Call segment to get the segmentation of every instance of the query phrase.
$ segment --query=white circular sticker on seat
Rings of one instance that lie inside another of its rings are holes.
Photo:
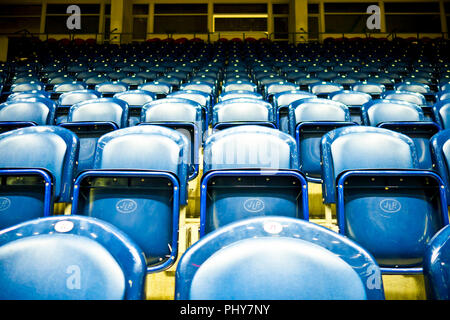
[[[276,222],[265,222],[263,226],[264,230],[268,233],[273,234],[277,234],[281,232],[283,228],[283,227],[280,223]]]
[[[74,224],[72,221],[64,220],[65,221],[60,221],[56,223],[54,227],[55,231],[62,233],[68,232],[72,230],[74,226]]]

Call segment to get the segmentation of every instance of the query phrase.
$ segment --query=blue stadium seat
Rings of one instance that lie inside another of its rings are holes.
[[[429,94],[431,91],[429,86],[425,84],[413,82],[401,82],[394,85],[394,90],[397,91],[404,91],[415,92],[423,94]]]
[[[311,84],[322,82],[322,80],[318,78],[309,75],[307,76],[296,79],[295,83],[300,86],[300,90],[304,91],[308,91]]]
[[[66,74],[62,75],[49,78],[47,81],[46,86],[47,84],[47,89],[50,88],[50,89],[59,84],[65,83],[68,82],[75,82],[76,80],[76,78],[68,75]]]
[[[400,91],[390,90],[382,93],[380,97],[383,99],[392,99],[405,101],[416,104],[420,106],[424,106],[427,105],[426,99],[425,98],[421,93],[406,91]]]
[[[52,126],[34,126],[10,131],[0,135],[0,173],[2,177],[0,191],[0,230],[24,221],[53,214],[53,202],[70,202],[73,178],[79,151],[79,141],[73,133],[66,129]]]
[[[353,85],[352,88],[353,91],[362,92],[366,93],[371,95],[373,99],[377,99],[380,98],[381,94],[386,90],[385,86],[382,84],[371,82],[363,81],[365,82],[359,82]]]
[[[105,75],[95,73],[95,75],[81,79],[83,81],[88,85],[88,89],[95,89],[96,86],[103,83],[111,81],[109,77]]]
[[[161,82],[166,83],[171,85],[172,89],[172,91],[178,91],[182,82],[182,81],[180,78],[167,75],[166,73],[165,75],[157,77],[155,80],[155,82]]]
[[[175,91],[167,95],[167,98],[182,98],[194,101],[202,106],[203,132],[207,131],[208,126],[210,122],[212,115],[212,105],[213,103],[211,95],[205,92],[196,90],[192,90],[181,90]]]
[[[327,98],[344,104],[349,108],[351,118],[355,123],[362,124],[361,111],[361,106],[366,103],[373,99],[370,94],[364,92],[345,90],[341,91],[337,91],[329,94]]]
[[[341,75],[331,79],[330,82],[337,83],[343,86],[344,88],[344,90],[350,90],[352,85],[353,85],[359,82],[359,79],[355,77],[348,76],[344,74],[342,75]]]
[[[320,81],[322,82],[314,83],[309,85],[309,91],[319,97],[323,98],[327,98],[330,93],[344,90],[343,86],[337,83],[333,83],[324,81]]]
[[[24,99],[18,99],[10,100],[1,104],[0,105],[0,133],[19,128],[38,125],[53,125],[55,116],[56,104],[51,100],[47,98],[26,98]]]
[[[137,89],[138,86],[144,83],[146,79],[145,78],[134,75],[127,77],[125,77],[120,79],[120,82],[124,83],[128,85],[130,90],[134,90]]]
[[[200,200],[200,237],[233,221],[259,215],[283,215],[308,220],[307,182],[303,175],[298,169],[298,160],[295,141],[292,137],[276,129],[253,125],[244,125],[223,130],[213,134],[206,140],[204,148],[204,161]]]
[[[427,245],[424,256],[423,265],[424,273],[425,287],[428,299],[437,300],[450,300],[450,226],[446,226],[439,231],[430,241]]]
[[[289,132],[296,140],[298,150],[299,168],[307,177],[308,181],[318,183],[322,182],[321,176],[320,143],[322,136],[326,133],[339,127],[355,125],[351,120],[349,110],[345,105],[339,102],[321,98],[306,98],[292,102],[289,106]]]
[[[149,91],[157,95],[157,99],[166,97],[169,93],[171,93],[173,89],[171,85],[167,83],[155,81],[151,81],[153,82],[149,82],[139,85],[137,89],[142,90]]]
[[[446,100],[450,99],[450,90],[446,91],[440,91],[436,93],[435,98],[436,102],[437,102],[441,100]]]
[[[80,141],[80,147],[78,169],[78,173],[84,170],[93,168],[94,154],[96,149],[97,141],[102,135],[117,129],[126,127],[128,124],[128,105],[125,101],[113,98],[97,98],[99,99],[88,100],[72,105],[69,110],[67,121],[58,125],[68,129],[77,135]]]
[[[433,105],[433,118],[435,122],[439,124],[442,129],[450,129],[450,99],[445,99],[447,100],[441,100],[437,102]]]
[[[219,95],[218,100],[219,103],[223,101],[224,101],[235,98],[249,98],[254,99],[263,100],[263,97],[260,93],[251,91],[239,90],[235,90],[233,91],[223,92]]]
[[[203,82],[209,83],[214,86],[217,87],[219,83],[216,75],[212,76],[202,75],[196,75],[189,78],[189,81],[194,82],[198,81]],[[226,81],[229,79],[225,78],[224,81]]]
[[[225,82],[222,86],[222,92],[226,92],[240,90],[256,92],[257,90],[257,85],[254,83],[250,81],[240,80],[232,80],[234,81],[229,81]]]
[[[414,142],[408,136],[383,128],[360,126],[351,126],[336,129],[324,135],[322,142],[323,194],[325,203],[336,203],[336,212],[339,231],[369,251],[385,273],[421,273],[423,252],[427,242],[439,229],[448,224],[447,203],[443,180],[433,171],[420,169]]]
[[[383,75],[383,73],[379,73],[381,74],[376,74],[368,77],[367,80],[367,82],[371,82],[376,83],[383,85],[386,89],[387,90],[393,90],[395,83],[395,79],[391,76],[393,76],[392,72],[391,74],[388,73]]]
[[[146,255],[148,272],[160,271],[170,267],[176,260],[178,249],[178,221],[180,205],[187,205],[188,142],[184,135],[172,129],[154,125],[127,127],[104,135],[98,140],[95,156],[94,169],[85,171],[79,175],[75,181],[72,206],[72,214],[92,216],[111,223],[129,235],[142,249]]]
[[[201,91],[206,93],[210,95],[215,101],[215,99],[217,92],[217,87],[216,87],[210,83],[202,81],[192,81],[185,83],[181,84],[179,89],[182,90],[192,90]]]
[[[450,81],[447,80],[446,82],[442,82],[439,87],[440,91],[446,91],[450,90]]]
[[[159,99],[145,104],[142,108],[140,122],[141,125],[148,124],[154,124],[171,128],[178,131],[185,136],[189,142],[188,154],[189,174],[189,179],[192,180],[198,175],[199,165],[199,148],[202,143],[202,137],[207,134],[203,125],[202,112],[202,106],[195,101],[182,98],[168,98]]]
[[[333,71],[326,70],[315,73],[315,76],[323,81],[330,81],[334,78],[338,76],[338,73]]]
[[[415,92],[389,90],[391,91],[386,91],[381,94],[380,97],[382,99],[399,100],[409,102],[417,105],[422,108],[425,118],[431,120],[432,118],[432,104],[429,104],[423,94]]]
[[[148,91],[142,90],[128,90],[128,91],[117,93],[112,97],[118,99],[125,101],[128,105],[129,109],[129,121],[128,126],[134,126],[140,122],[141,110],[143,105],[149,102],[156,100],[156,94]]]
[[[274,107],[274,111],[276,114],[276,124],[279,129],[284,132],[289,133],[289,125],[288,120],[289,114],[288,105],[295,101],[306,98],[312,98],[317,96],[307,91],[297,90],[291,90],[289,91],[284,91],[274,94],[272,99],[272,103]]]
[[[111,97],[115,94],[121,92],[127,91],[129,89],[129,85],[125,83],[118,81],[120,82],[103,82],[95,86],[95,91],[102,93],[102,97]]]
[[[363,124],[367,126],[376,126],[388,129],[402,133],[406,135],[412,139],[415,145],[420,169],[433,169],[430,151],[430,138],[435,134],[440,131],[440,126],[433,122],[425,119],[422,109],[415,104],[400,100],[378,99],[364,104],[361,109]]]
[[[34,81],[29,81],[31,82],[27,82],[15,83],[11,85],[11,90],[10,88],[11,93],[21,92],[25,91],[38,90],[43,91],[45,90],[45,86],[42,82]]]
[[[267,101],[249,98],[233,98],[214,105],[213,110],[212,126],[214,131],[221,130],[232,126],[250,124],[256,124],[268,126],[274,128],[276,128],[273,106]]]
[[[368,252],[352,241],[323,227],[299,219],[271,216],[251,218],[235,222],[214,231],[198,241],[187,250],[178,264],[175,276],[175,299],[180,300],[361,300],[384,300],[383,284],[380,270],[376,262]]]
[[[94,218],[75,216],[55,216],[28,221],[14,226],[0,232],[0,285],[2,289],[0,293],[0,300],[133,300],[144,299],[145,278],[146,274],[145,259],[140,248],[125,234],[112,225]]]
[[[283,92],[291,91],[300,89],[299,86],[293,83],[285,81],[282,81],[278,82],[274,82],[267,84],[264,88],[264,96],[266,101],[272,102],[273,100],[273,96],[276,94]]]
[[[57,84],[53,87],[53,93],[57,93],[62,94],[62,93],[74,91],[79,90],[83,90],[87,89],[87,85],[83,82],[77,81],[72,81],[70,82],[64,82]]]
[[[8,101],[13,100],[19,99],[34,98],[49,98],[51,97],[50,93],[46,91],[36,90],[32,90],[30,91],[26,91],[14,93],[9,95],[7,98]]]
[[[439,132],[432,137],[430,141],[431,149],[431,155],[432,159],[435,169],[439,174],[444,182],[446,189],[447,195],[447,199],[450,199],[450,170],[449,172],[450,164],[450,141],[450,129],[444,129]]]
[[[266,98],[266,87],[274,83],[283,83],[288,81],[283,77],[276,74],[272,74],[269,76],[263,77],[257,80],[258,87],[258,91],[262,93]],[[299,87],[294,85],[296,84],[293,84],[294,86],[290,88],[290,90],[297,89]]]
[[[59,96],[58,100],[58,104],[56,112],[55,121],[56,124],[67,122],[67,117],[70,107],[75,104],[85,101],[94,99],[101,98],[101,93],[90,89],[84,90],[78,90],[64,93]]]

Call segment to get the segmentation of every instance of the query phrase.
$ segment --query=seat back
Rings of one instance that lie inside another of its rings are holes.
[[[230,99],[217,104],[213,108],[213,127],[219,123],[230,122],[274,122],[274,115],[272,105],[266,101],[247,98],[233,98],[235,99]]]
[[[198,145],[202,142],[203,130],[208,127],[203,123],[202,106],[195,101],[182,98],[163,98],[145,104],[142,108],[140,122],[143,123],[148,123],[159,124],[166,127],[173,128],[185,135],[189,142],[188,153],[188,162],[191,167],[191,171],[193,170],[194,166],[198,164],[197,153]]]
[[[0,299],[25,300],[98,300],[143,299],[146,273],[145,264],[145,259],[140,248],[125,234],[115,227],[103,221],[93,218],[77,216],[57,216],[38,219],[19,224],[0,232],[0,285],[2,289],[0,293]]]
[[[153,82],[149,82],[139,85],[137,89],[142,90],[149,91],[157,95],[158,98],[167,96],[168,94],[172,92],[172,87],[170,84],[162,82],[156,81],[151,81]]]
[[[379,96],[380,95],[386,90],[384,85],[382,84],[377,83],[373,82],[360,82],[353,85],[352,86],[352,91],[363,92],[371,95],[375,95]]]
[[[163,98],[147,103],[142,107],[141,116],[141,122],[165,122],[172,121],[196,123],[200,129],[202,126],[202,106],[194,101],[183,98]]]
[[[117,93],[112,97],[126,102],[129,107],[129,125],[131,126],[135,125],[140,122],[140,117],[142,106],[147,103],[156,100],[156,94],[149,91],[141,90],[128,90],[128,91]]]
[[[333,92],[344,90],[343,86],[339,84],[323,81],[322,82],[314,83],[310,85],[309,86],[309,91],[314,94],[317,95],[327,95]]]
[[[102,93],[103,97],[110,96],[111,96],[119,92],[123,92],[128,90],[129,86],[128,84],[121,82],[103,82],[96,85],[95,88],[96,91]]]
[[[449,268],[450,262],[450,226],[446,226],[437,233],[434,236],[427,245],[424,255],[423,268],[426,292],[429,299],[442,300],[450,300],[450,272]]]
[[[277,94],[277,93],[295,90],[299,90],[299,86],[293,83],[288,82],[284,81],[279,81],[281,82],[274,82],[266,85],[264,89],[264,93],[267,100],[271,100],[273,95]]]
[[[18,92],[28,91],[37,90],[43,91],[45,90],[45,86],[43,83],[36,81],[29,81],[31,82],[27,82],[15,83],[11,85],[11,92],[15,93]]]
[[[179,98],[188,99],[196,102],[208,110],[211,104],[211,96],[208,94],[202,91],[194,90],[179,90],[171,93],[166,97],[171,98]]]
[[[201,91],[206,93],[214,97],[216,93],[216,89],[215,86],[209,83],[202,81],[196,81],[192,82],[188,82],[180,85],[180,90],[192,90]]]
[[[252,218],[232,223],[209,234],[189,248],[182,257],[177,267],[175,278],[175,299],[182,300],[212,299],[263,300],[320,300],[337,299],[341,300],[384,299],[381,274],[377,264],[369,253],[350,240],[336,233],[317,225],[297,219],[271,216]]]
[[[439,124],[441,128],[446,129],[450,129],[450,99],[445,99],[447,100],[441,100],[435,103],[433,107],[433,112],[435,121]]]
[[[424,116],[421,108],[415,104],[406,101],[386,99],[377,99],[364,104],[361,109],[363,121],[364,124],[368,126],[376,126],[384,122],[405,122],[424,121]]]
[[[335,191],[338,195],[336,208],[340,233],[344,234],[371,252],[380,266],[390,272],[421,272],[421,267],[424,248],[431,237],[448,222],[445,194],[441,178],[431,171],[421,171],[414,142],[406,135],[382,128],[359,126],[335,129],[325,135],[322,141],[322,152],[325,202],[329,203],[334,202]],[[339,188],[335,189],[338,182]]]
[[[437,92],[435,96],[436,100],[436,101],[445,100],[449,100],[450,98],[450,90],[446,91],[441,91]]]
[[[361,109],[362,116],[364,124],[370,126],[378,126],[387,128],[404,134],[411,138],[415,144],[420,168],[432,170],[432,163],[430,151],[430,138],[441,129],[433,122],[426,121],[423,111],[420,107],[415,104],[399,100],[379,99],[366,103]]]
[[[69,112],[67,120],[69,122],[112,122],[121,128],[126,127],[128,122],[128,104],[124,101],[113,98],[101,98],[97,99],[89,100],[77,103],[71,106]]]
[[[295,141],[291,136],[276,129],[255,125],[242,125],[222,130],[211,135],[205,142],[203,173],[200,200],[200,236],[231,222],[255,216],[270,215],[280,215],[304,219],[308,219],[307,183],[305,178],[298,169],[298,160]]]
[[[287,91],[279,92],[273,95],[273,103],[276,108],[282,107],[283,106],[287,106],[297,100],[308,98],[312,98],[316,97],[315,95],[311,93],[306,91],[296,90],[289,90]]]
[[[12,176],[4,180],[1,186],[1,209],[3,216],[0,229],[25,220],[42,216],[47,201],[70,202],[73,179],[78,159],[79,147],[79,142],[76,136],[67,129],[51,126],[34,126],[10,131],[0,135],[0,167],[3,171],[7,169],[29,169],[33,170],[40,169],[47,171],[53,179],[53,199],[46,199],[43,191],[42,178],[35,175],[22,175],[4,172],[1,175]]]
[[[333,130],[323,136],[321,144],[322,168],[324,203],[331,203],[335,202],[335,193],[336,179],[338,175],[347,170],[358,169],[413,169],[419,166],[415,147],[413,141],[405,135],[381,128],[362,126],[352,126]]]
[[[261,100],[264,98],[263,97],[260,93],[251,91],[239,90],[235,90],[233,91],[223,92],[219,95],[218,100],[218,102],[220,102],[231,99],[236,98],[248,98]]]
[[[95,155],[94,165],[94,169],[155,170],[170,172],[177,176],[180,181],[180,188],[185,192],[180,192],[181,196],[185,195],[187,180],[187,170],[188,148],[189,143],[183,135],[174,130],[159,126],[135,126],[114,131],[103,136],[99,139]],[[126,154],[122,150],[127,150]]]
[[[11,122],[22,121],[33,122],[37,125],[53,125],[55,116],[56,104],[51,100],[47,98],[26,98],[24,99],[14,99],[0,104],[0,121]]]
[[[349,110],[345,105],[339,102],[321,98],[307,98],[295,101],[289,105],[289,115],[290,133],[296,140],[298,149],[299,165],[300,170],[306,174],[311,181],[316,182],[320,182],[321,172],[320,147],[320,142],[322,137],[326,132],[330,131],[339,126],[351,124],[351,120]]]
[[[7,101],[15,100],[19,99],[36,98],[50,98],[50,93],[46,91],[36,90],[32,90],[30,91],[26,91],[13,93],[8,96]]]
[[[53,88],[53,92],[58,93],[62,93],[74,91],[79,90],[83,90],[87,89],[87,85],[83,82],[72,81],[70,82],[63,82],[59,84],[56,84]]]
[[[232,81],[228,81],[222,85],[222,92],[228,92],[232,91],[241,90],[255,92],[257,91],[257,85],[254,83],[250,81],[240,80],[236,80]]]
[[[306,99],[297,100],[290,104],[289,109],[289,122],[291,135],[295,135],[295,127],[302,122],[311,122],[316,121],[325,122],[350,121],[350,114],[347,106],[339,102],[321,98],[304,98]]]
[[[441,177],[447,187],[446,190],[447,194],[447,198],[450,199],[450,142],[450,129],[444,129],[432,137],[430,141],[431,157],[437,171]]]
[[[113,97],[114,98],[122,100],[126,102],[129,106],[130,107],[134,107],[138,106],[141,107],[145,104],[152,101],[156,100],[156,95],[153,93],[149,91],[141,90],[130,90],[128,91],[116,93]]]
[[[361,106],[366,103],[373,99],[372,98],[368,93],[357,91],[344,90],[342,91],[337,91],[329,94],[329,99],[340,102],[350,107],[351,106]]]
[[[154,125],[147,125],[124,128],[104,135],[98,140],[95,157],[93,173],[80,182],[79,194],[74,197],[74,203],[72,207],[72,214],[79,214],[91,216],[107,221],[117,226],[132,237],[145,253],[150,272],[167,268],[175,262],[178,250],[178,220],[180,203],[184,206],[187,202],[188,152],[188,140],[180,133],[171,129]],[[90,173],[87,171],[84,176]]]
[[[64,93],[59,96],[58,101],[58,105],[61,106],[69,106],[69,107],[77,103],[98,98],[100,98],[102,94],[94,90],[87,89],[85,90],[78,90]]]
[[[204,150],[204,173],[210,170],[225,169],[252,168],[281,169],[298,169],[298,160],[296,152],[296,144],[293,138],[287,134],[274,129],[261,126],[252,126],[244,125],[223,130],[215,133],[206,140]]]
[[[384,99],[391,99],[400,100],[423,106],[427,104],[426,99],[421,93],[405,91],[386,91],[381,94],[381,98]]]
[[[395,90],[399,91],[403,91],[414,92],[424,94],[430,93],[430,88],[428,85],[420,83],[412,82],[401,82],[394,85]]]

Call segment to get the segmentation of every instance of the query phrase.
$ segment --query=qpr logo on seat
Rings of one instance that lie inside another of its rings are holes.
[[[118,201],[116,205],[116,210],[121,213],[131,213],[137,210],[137,202],[131,199],[123,199],[119,201]]]
[[[264,202],[261,200],[257,198],[250,198],[246,200],[243,205],[245,210],[252,213],[256,213],[261,211],[264,210],[265,206]]]
[[[10,208],[11,202],[9,198],[4,197],[0,197],[0,212],[3,211],[4,211]]]
[[[388,213],[395,213],[401,210],[401,204],[398,200],[394,199],[385,199],[380,202],[380,209],[385,212]]]

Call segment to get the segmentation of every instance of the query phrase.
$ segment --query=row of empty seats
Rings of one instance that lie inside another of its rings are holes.
[[[329,99],[319,98],[311,93],[295,90],[282,91],[274,95],[272,104],[251,91],[229,91],[219,97],[220,102],[213,105],[209,94],[196,90],[187,89],[174,92],[163,98],[159,99],[144,90],[135,90],[118,93],[112,98],[102,98],[94,91],[85,90],[68,92],[60,96],[59,105],[35,92],[24,93],[24,97],[12,95],[8,101],[0,105],[0,131],[4,132],[16,128],[35,125],[58,125],[74,131],[80,138],[82,142],[79,171],[91,168],[94,160],[93,154],[97,139],[103,134],[121,128],[145,124],[164,124],[184,132],[190,141],[189,155],[191,179],[198,175],[198,149],[210,134],[209,125],[214,132],[239,124],[258,124],[278,129],[295,137],[298,147],[300,169],[306,173],[310,181],[321,182],[319,144],[322,135],[329,130],[342,126],[359,125],[384,127],[410,136],[417,146],[421,168],[426,169],[433,169],[429,148],[429,138],[441,130],[448,128],[450,99],[444,99],[431,105],[410,102],[405,96],[415,97],[414,92],[395,92],[378,99],[372,99],[368,94],[361,92],[339,91],[332,94]]]
[[[187,157],[189,143],[185,136],[172,129],[153,125],[132,127],[116,130],[101,137],[95,151],[94,169],[81,172],[73,183],[79,149],[78,137],[65,128],[45,126],[16,129],[0,135],[0,148],[2,152],[2,228],[10,227],[25,220],[51,215],[54,202],[72,202],[72,214],[93,216],[117,225],[134,239],[146,254],[150,272],[164,269],[173,264],[177,254],[178,217],[180,206],[187,203],[188,162]],[[448,222],[446,184],[449,173],[441,163],[447,160],[446,148],[450,133],[446,129],[432,138],[436,161],[444,171],[438,173],[420,169],[415,144],[408,136],[385,129],[362,126],[348,126],[333,130],[324,135],[321,142],[325,203],[336,203],[339,232],[367,248],[386,272],[421,272],[421,257],[427,241]],[[308,220],[307,180],[298,168],[295,139],[277,130],[261,126],[237,126],[213,134],[205,143],[201,196],[200,237],[232,222],[256,215],[279,215]],[[387,236],[381,240],[379,234]]]

